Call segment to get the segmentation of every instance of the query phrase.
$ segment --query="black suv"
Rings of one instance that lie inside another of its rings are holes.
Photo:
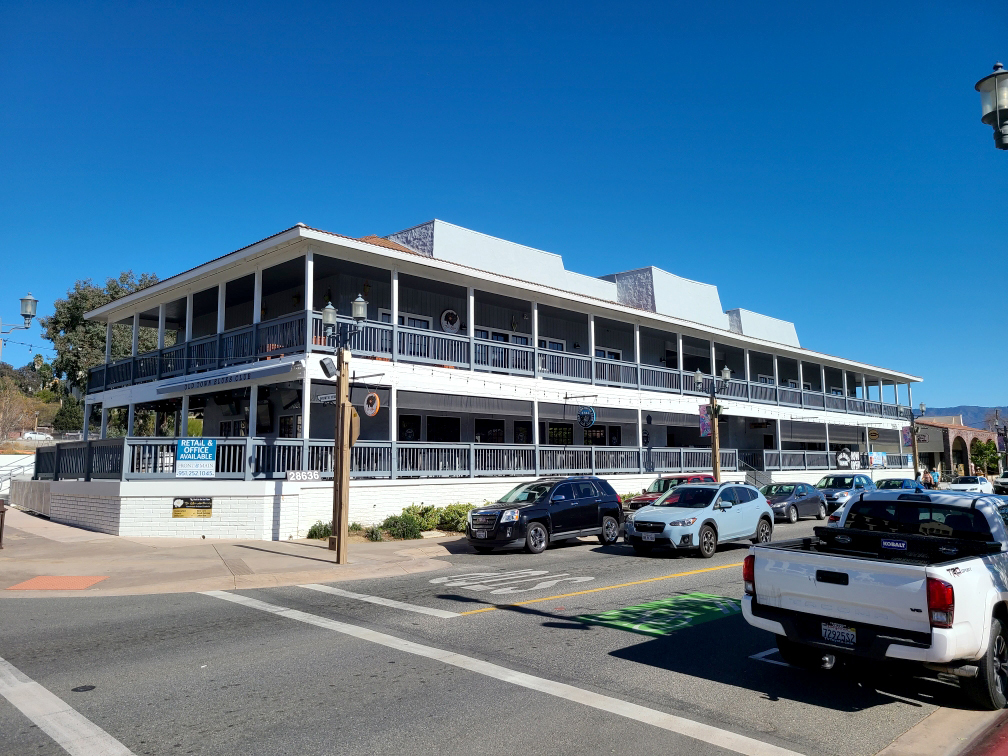
[[[621,500],[612,487],[605,481],[596,477],[578,476],[563,478],[545,478],[518,485],[494,504],[476,509],[469,513],[466,533],[468,541],[477,551],[484,552],[503,547],[522,546],[531,553],[541,553],[551,541],[596,534],[603,545],[615,544],[618,540],[622,513]]]

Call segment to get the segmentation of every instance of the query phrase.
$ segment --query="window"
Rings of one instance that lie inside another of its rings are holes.
[[[504,420],[476,418],[474,422],[475,434],[475,443],[490,443],[501,444],[505,443],[505,424]]]
[[[990,540],[991,534],[985,516],[978,510],[941,505],[928,502],[914,502],[866,500],[853,503],[844,524],[845,528],[912,535],[924,535],[981,540]]]
[[[399,425],[398,440],[406,442],[416,442],[421,440],[421,417],[418,415],[401,415],[399,418]]]
[[[535,483],[524,483],[517,486],[500,499],[500,503],[520,503],[533,502],[537,500],[549,491],[550,483],[533,482]]]
[[[609,426],[609,446],[621,446],[621,426]]]
[[[398,316],[398,325],[427,330],[432,329],[432,319],[429,317],[408,313],[400,312]]]
[[[797,389],[798,387],[798,383],[796,380],[792,379],[788,379],[786,383],[787,387]]]
[[[512,343],[525,346],[529,346],[529,337],[525,336],[516,335],[512,334],[511,339]]]
[[[811,383],[807,382],[803,382],[802,384],[803,390],[807,391],[811,391],[812,387]]]
[[[695,508],[701,509],[709,505],[715,496],[715,489],[709,488],[678,487],[673,489],[662,498],[655,502],[655,506],[661,506]]]
[[[532,421],[514,421],[513,438],[515,444],[533,444],[532,431]]]
[[[720,493],[720,500],[724,502],[735,504],[739,502],[735,493],[735,489],[731,487],[728,487],[723,489]]]
[[[508,334],[504,333],[496,332],[492,332],[492,340],[494,341],[507,343],[509,340]]]
[[[755,492],[747,488],[741,487],[735,487],[734,490],[738,503],[745,503],[755,499]]]
[[[600,358],[621,361],[621,350],[616,350],[596,347],[595,352],[595,357]]]
[[[584,430],[584,444],[591,446],[605,446],[607,437],[605,426],[593,426]]]
[[[485,340],[489,339],[489,334],[488,330],[476,328],[474,331],[474,337],[479,339],[483,339]]]
[[[844,394],[843,389],[836,387],[831,387],[830,391],[831,395],[838,396],[843,396]]]
[[[575,498],[574,495],[573,490],[570,484],[564,483],[557,487],[551,496],[551,500],[562,500],[569,501]]]
[[[301,438],[302,420],[301,415],[288,415],[279,417],[279,438]]]
[[[773,484],[763,487],[761,490],[764,495],[768,497],[773,496],[789,496],[795,492],[795,486],[792,484]]]
[[[553,339],[539,339],[539,348],[554,351],[559,351],[561,352],[566,351],[565,342],[566,341]]]
[[[572,484],[576,498],[582,499],[589,498],[593,498],[599,495],[590,481],[580,481]]]
[[[437,443],[456,443],[460,441],[460,417],[445,417],[427,416],[427,441]]]
[[[560,424],[548,423],[548,441],[550,445],[573,445],[574,441],[573,436],[573,424]]]
[[[758,382],[763,384],[774,385],[775,383],[774,379],[772,375],[758,374]]]
[[[379,316],[379,321],[383,323],[392,323],[392,314],[390,310],[379,308],[378,312]]]

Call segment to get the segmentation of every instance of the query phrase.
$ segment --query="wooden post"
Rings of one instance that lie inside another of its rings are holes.
[[[718,417],[718,412],[719,408],[717,402],[716,397],[713,392],[710,399],[711,429],[712,447],[712,466],[713,476],[716,482],[721,483],[720,451]]]
[[[334,474],[332,535],[329,539],[329,549],[337,552],[337,564],[347,564],[347,554],[350,462],[350,439],[352,406],[349,397],[349,375],[350,351],[343,347],[338,353],[338,392],[339,402],[337,406],[333,460]]]

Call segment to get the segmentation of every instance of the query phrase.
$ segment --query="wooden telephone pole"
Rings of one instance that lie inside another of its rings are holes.
[[[351,465],[350,451],[359,434],[359,418],[350,401],[349,390],[349,369],[351,354],[348,348],[341,348],[338,353],[338,384],[334,440],[333,467],[334,477],[332,534],[329,539],[329,549],[337,552],[337,564],[347,564],[349,492],[350,469]]]
[[[713,476],[716,482],[721,483],[720,447],[719,436],[719,421],[720,407],[717,402],[715,393],[713,390],[710,397],[710,411],[712,450],[712,466]]]

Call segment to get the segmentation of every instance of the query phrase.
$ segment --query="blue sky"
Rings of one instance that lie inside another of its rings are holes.
[[[922,375],[913,399],[934,405],[1005,404],[1008,351],[1001,347],[1005,311],[1003,213],[1008,155],[995,150],[972,85],[1008,50],[1005,15],[994,2],[940,4],[692,3],[446,4],[276,4],[196,4],[4,3],[0,11],[0,260],[0,318],[15,320],[18,298],[31,289],[43,315],[77,278],[103,279],[127,268],[168,276],[299,222],[355,236],[390,233],[434,217],[563,255],[567,268],[594,275],[649,264],[718,286],[724,308],[743,307],[796,322],[802,346]],[[2,357],[18,366],[32,358],[27,348],[9,343]],[[44,345],[36,327],[11,339]]]

